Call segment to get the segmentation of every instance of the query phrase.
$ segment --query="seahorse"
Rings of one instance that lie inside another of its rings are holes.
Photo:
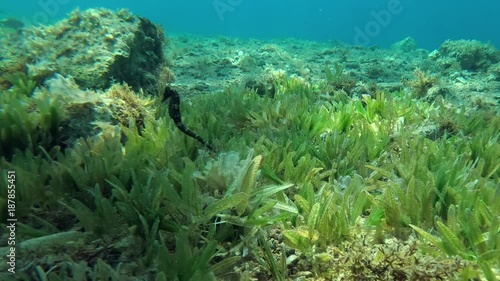
[[[168,105],[170,118],[174,121],[177,128],[185,134],[195,139],[212,151],[215,152],[215,150],[210,144],[197,134],[187,128],[182,122],[180,110],[180,99],[179,95],[176,91],[171,88],[167,86],[164,92],[162,101],[164,102],[168,99],[171,99]]]

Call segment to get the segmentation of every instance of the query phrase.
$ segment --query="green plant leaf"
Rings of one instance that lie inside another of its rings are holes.
[[[416,232],[427,240],[433,245],[443,251],[446,252],[446,250],[443,245],[440,239],[433,235],[418,227],[414,225],[410,224],[410,227],[414,229]]]
[[[262,246],[263,246],[265,259],[268,265],[269,270],[274,280],[280,281],[284,280],[284,272],[282,272],[281,267],[278,266],[278,262],[277,262],[269,245],[269,243],[264,234],[261,232],[259,236],[259,241]]]
[[[233,269],[233,267],[237,264],[242,260],[242,256],[234,256],[223,259],[222,261],[221,261],[215,264],[210,267],[210,271],[214,273],[215,275],[219,275],[224,274]]]
[[[203,215],[197,220],[201,221],[205,221],[222,212],[228,210],[237,206],[243,202],[247,199],[248,195],[242,192],[238,192],[240,193],[233,194],[218,200],[210,205],[203,211]]]
[[[281,185],[278,185],[268,186],[258,190],[254,190],[251,195],[254,196],[258,196],[264,198],[268,198],[277,193],[285,190],[290,188],[291,187],[295,185],[293,184],[285,184]]]
[[[307,225],[310,230],[316,229],[318,221],[320,214],[320,210],[321,206],[319,203],[315,203],[312,207],[310,212],[307,218]]]
[[[441,234],[443,247],[447,248],[447,253],[449,254],[456,255],[460,255],[464,257],[466,256],[466,250],[464,245],[463,244],[455,234],[445,225],[440,221],[437,221],[436,226],[438,233]]]
[[[258,155],[252,161],[247,171],[246,172],[241,184],[240,191],[248,195],[243,199],[244,201],[236,206],[236,211],[238,215],[242,215],[245,211],[248,205],[248,201],[250,197],[250,193],[251,193],[255,185],[258,170],[259,170],[262,160],[262,156]]]
[[[256,218],[257,218],[273,209],[273,208],[278,202],[275,200],[268,200],[263,206],[257,209],[251,213],[251,217]]]
[[[302,209],[306,216],[307,215],[310,213],[310,208],[311,208],[308,201],[305,198],[298,194],[295,194],[294,197],[295,203],[298,207]]]
[[[288,246],[298,250],[302,252],[303,253],[309,253],[312,249],[312,245],[309,243],[310,239],[304,237],[303,233],[300,233],[295,230],[284,230],[283,233],[284,241]],[[309,233],[307,229],[307,235],[305,236],[309,237]]]

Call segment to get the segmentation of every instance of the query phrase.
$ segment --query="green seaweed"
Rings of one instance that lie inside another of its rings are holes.
[[[28,75],[21,73],[10,73],[6,75],[5,74],[4,79],[6,80],[12,85],[10,89],[9,90],[10,94],[17,94],[28,97],[31,97],[38,83],[33,78],[28,76]]]
[[[19,234],[24,240],[43,238],[72,229],[86,235],[60,247],[77,247],[70,250],[81,255],[62,258],[61,264],[44,260],[41,253],[33,251],[26,266],[25,279],[71,280],[80,276],[120,280],[132,273],[146,280],[215,280],[227,274],[243,279],[252,277],[252,272],[234,272],[234,266],[243,268],[246,262],[255,261],[266,273],[268,278],[284,280],[293,276],[292,266],[285,263],[291,254],[317,278],[332,278],[343,272],[359,278],[396,276],[400,271],[383,265],[392,264],[411,275],[421,277],[428,273],[444,279],[459,271],[463,278],[484,278],[494,281],[498,271],[500,242],[499,229],[500,198],[496,184],[499,178],[498,117],[490,116],[489,122],[469,121],[463,110],[451,114],[423,100],[416,100],[400,93],[377,93],[373,96],[326,102],[318,93],[318,88],[296,78],[284,78],[276,81],[275,97],[261,97],[251,90],[236,86],[223,92],[192,99],[193,107],[184,108],[183,116],[187,126],[205,134],[222,152],[215,159],[198,150],[198,144],[177,131],[160,108],[155,118],[147,118],[140,129],[133,121],[127,126],[115,127],[113,133],[79,139],[64,150],[48,137],[60,132],[67,114],[55,108],[64,107],[64,100],[37,100],[37,96],[1,95],[7,106],[0,114],[0,118],[17,126],[3,127],[2,144],[10,144],[1,161],[1,171],[15,170],[24,183],[17,188],[19,203],[18,215],[23,221]],[[422,121],[452,119],[457,130],[452,134],[446,133],[435,138],[413,133]],[[419,242],[403,247],[378,244],[389,239],[398,245],[417,239],[430,242],[431,246]],[[453,273],[443,272],[442,267],[454,255]],[[118,253],[125,259],[119,267],[111,253]],[[282,236],[282,243],[272,244],[270,239],[277,239],[277,229]],[[6,181],[1,179],[0,191],[5,194]],[[96,245],[85,246],[92,240],[102,249],[96,252]],[[33,102],[39,110],[26,111]],[[16,143],[16,138],[27,138],[25,143]],[[38,134],[37,128],[47,134],[45,139]],[[411,254],[415,259],[397,257]],[[235,108],[218,107],[223,103]]]

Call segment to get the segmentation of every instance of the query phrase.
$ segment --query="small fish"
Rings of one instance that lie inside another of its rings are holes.
[[[187,128],[182,122],[180,111],[180,98],[178,93],[174,90],[167,86],[164,92],[163,99],[164,103],[168,99],[170,99],[169,106],[169,115],[174,122],[177,128],[184,133],[189,136],[195,139],[212,151],[215,152],[214,148],[206,141],[201,137]]]
[[[20,29],[24,27],[24,23],[21,21],[17,19],[13,18],[7,18],[0,20],[0,26],[13,29]]]

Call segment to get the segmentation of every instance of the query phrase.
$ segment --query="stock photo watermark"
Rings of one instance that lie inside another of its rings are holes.
[[[61,6],[68,4],[72,0],[40,0],[36,2],[40,9],[31,16],[31,18],[25,17],[22,18],[23,22],[29,25],[45,25],[49,24],[49,20],[55,17],[59,14]]]
[[[16,214],[16,172],[11,170],[12,171],[8,171],[6,176],[8,185],[7,188],[7,218],[5,222],[8,234],[7,245],[8,252],[6,256],[8,268],[7,271],[11,273],[16,273],[16,225],[17,221]]]
[[[218,16],[220,20],[220,21],[224,21],[224,14],[228,12],[233,12],[237,6],[241,5],[243,2],[243,0],[214,0],[212,3],[214,9]]]
[[[380,35],[384,28],[386,28],[392,22],[393,16],[401,14],[404,10],[404,6],[402,5],[400,0],[389,0],[386,7],[384,9],[376,10],[371,10],[370,13],[372,20],[368,21],[364,26],[360,27],[358,26],[354,27],[354,43],[357,45],[369,45],[372,39]]]

